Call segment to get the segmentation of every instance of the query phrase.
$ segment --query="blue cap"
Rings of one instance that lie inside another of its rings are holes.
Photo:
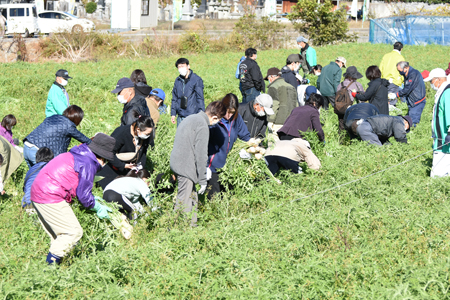
[[[156,96],[163,100],[164,102],[165,98],[165,93],[162,89],[156,88],[157,89],[153,89],[150,93],[150,96]]]
[[[123,89],[127,88],[134,87],[134,83],[128,78],[124,77],[120,79],[117,84],[116,87],[111,93],[120,93]]]
[[[307,43],[308,41],[308,39],[304,38],[306,37],[300,36],[297,38],[297,43],[303,42]]]
[[[313,86],[308,86],[305,91],[306,97],[305,96],[306,100],[308,100],[310,95],[313,93],[317,93],[317,88]]]

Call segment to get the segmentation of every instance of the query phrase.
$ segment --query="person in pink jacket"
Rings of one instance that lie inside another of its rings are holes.
[[[31,187],[31,201],[45,230],[51,238],[51,244],[46,261],[50,264],[55,263],[59,264],[61,260],[82,237],[83,231],[79,222],[69,204],[76,196],[83,206],[96,211],[99,218],[108,218],[108,208],[99,203],[93,195],[92,190],[95,174],[106,164],[106,160],[114,160],[113,150],[115,143],[115,139],[103,133],[97,133],[89,145],[83,144],[74,147],[68,152],[59,155],[53,159],[40,171]]]

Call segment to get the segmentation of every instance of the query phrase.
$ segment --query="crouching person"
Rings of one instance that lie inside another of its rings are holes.
[[[97,133],[89,145],[83,144],[72,148],[69,152],[61,154],[52,160],[40,171],[31,187],[31,200],[34,207],[44,229],[51,236],[51,244],[47,258],[48,264],[60,263],[62,257],[66,255],[78,241],[82,237],[83,231],[78,220],[69,204],[76,196],[83,206],[95,210],[99,218],[108,218],[108,208],[100,204],[93,196],[92,190],[95,174],[106,164],[106,160],[114,160],[113,150],[115,145],[115,139],[103,133]]]
[[[356,122],[356,131],[362,140],[378,146],[382,146],[390,137],[394,136],[397,142],[407,143],[407,139],[406,134],[409,130],[413,124],[413,122],[410,116],[395,116],[381,115],[378,115],[367,118],[366,120],[360,120]]]
[[[295,173],[300,173],[303,171],[299,165],[299,162],[306,162],[309,168],[316,170],[318,170],[321,166],[320,162],[316,155],[312,151],[309,142],[300,138],[292,138],[294,139],[277,141],[273,149],[268,149],[265,156],[266,162],[271,173],[275,175],[280,168],[289,170]]]
[[[177,129],[170,159],[170,166],[173,172],[177,175],[178,183],[178,193],[176,198],[175,211],[183,211],[188,214],[193,211],[191,222],[191,226],[196,226],[197,220],[197,215],[196,215],[198,199],[195,184],[199,183],[201,187],[198,194],[202,194],[205,192],[207,185],[206,167],[208,156],[209,127],[218,123],[225,115],[227,111],[225,106],[222,102],[216,101],[209,104],[204,113],[201,111],[195,114],[189,116],[181,122]]]

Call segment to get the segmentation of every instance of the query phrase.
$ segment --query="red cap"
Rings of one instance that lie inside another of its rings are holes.
[[[430,73],[428,70],[424,70],[421,74],[423,78],[424,79],[428,77]]]

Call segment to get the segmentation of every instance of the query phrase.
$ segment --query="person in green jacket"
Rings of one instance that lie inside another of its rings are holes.
[[[342,72],[341,68],[346,66],[346,59],[343,57],[338,57],[333,63],[333,61],[322,69],[321,75],[317,78],[317,87],[321,94],[324,98],[324,109],[328,110],[330,103],[334,108],[335,104],[335,97],[337,90],[337,88],[341,81],[342,76]]]
[[[304,77],[308,74],[313,73],[312,68],[317,65],[317,60],[316,53],[315,49],[311,47],[308,43],[308,39],[300,35],[297,39],[297,43],[300,48],[300,56],[302,57],[303,61],[302,65],[301,66],[304,72]]]
[[[65,88],[68,82],[67,80],[73,78],[68,75],[68,70],[59,69],[55,74],[56,78],[55,82],[53,84],[50,89],[48,96],[46,105],[45,114],[47,118],[53,115],[62,115],[65,109],[70,106],[69,100],[69,96]]]
[[[401,55],[401,51],[404,45],[400,42],[396,42],[394,45],[394,50],[384,55],[380,64],[381,78],[388,80],[391,83],[388,87],[388,94],[396,94],[390,99],[390,105],[395,105],[397,102],[397,97],[393,97],[398,93],[400,87],[403,83],[403,76],[400,75],[397,69],[397,63],[401,61],[405,61],[404,57]]]

